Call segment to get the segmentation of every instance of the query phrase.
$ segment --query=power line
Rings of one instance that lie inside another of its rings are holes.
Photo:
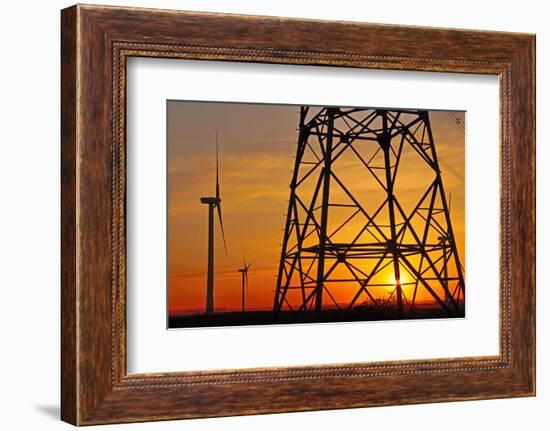
[[[457,117],[455,113],[451,111],[447,111],[448,115],[454,120],[455,124],[456,124],[463,130],[465,130],[465,125],[461,119]]]

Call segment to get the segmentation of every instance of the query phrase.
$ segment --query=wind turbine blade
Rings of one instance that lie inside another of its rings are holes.
[[[222,237],[224,245],[225,254],[228,255],[223,223],[221,205],[220,191],[219,176],[219,149],[218,134],[218,130],[216,130],[216,206],[218,214],[219,221],[221,229]]]
[[[221,205],[218,201],[217,208],[218,215],[221,231],[224,247],[225,252],[226,256],[228,254],[224,230],[223,223],[221,207]]]
[[[246,271],[249,271],[247,270],[251,267],[252,263],[249,263],[246,267]]]
[[[218,133],[218,129],[216,132],[216,198],[219,204],[220,195],[219,176],[219,152]]]

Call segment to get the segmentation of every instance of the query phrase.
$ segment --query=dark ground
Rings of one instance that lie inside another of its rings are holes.
[[[239,311],[223,312],[216,312],[209,315],[203,314],[185,314],[169,316],[168,327],[173,328],[209,327],[222,326],[235,326],[294,323],[317,323],[340,322],[369,321],[412,319],[457,318],[464,317],[464,309],[453,315],[449,315],[446,311],[438,307],[418,307],[414,312],[406,311],[403,318],[399,317],[395,308],[372,308],[348,310],[323,310],[319,314],[312,311],[298,314],[288,311],[282,311],[276,321],[271,310],[265,311],[248,311],[244,313]]]

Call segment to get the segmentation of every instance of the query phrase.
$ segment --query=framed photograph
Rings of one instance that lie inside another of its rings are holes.
[[[535,395],[535,39],[534,35],[81,5],[62,10],[62,420],[81,425],[526,396]]]

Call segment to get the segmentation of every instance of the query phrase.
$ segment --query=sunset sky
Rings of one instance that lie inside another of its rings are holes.
[[[167,105],[168,186],[168,304],[170,313],[203,311],[205,307],[206,288],[208,207],[200,202],[200,197],[215,196],[215,154],[216,130],[219,130],[221,199],[228,255],[224,253],[218,221],[215,221],[215,306],[217,310],[238,310],[241,304],[241,275],[237,270],[242,267],[243,254],[252,265],[249,272],[249,288],[246,298],[248,309],[268,309],[272,307],[289,195],[289,187],[296,148],[299,106],[170,101]],[[431,110],[430,119],[446,195],[452,194],[452,223],[460,259],[464,266],[464,227],[465,158],[464,131],[449,112]],[[424,191],[425,184],[419,171],[408,169],[399,172],[411,199]],[[362,180],[353,172],[361,166],[350,166],[347,178],[348,183]],[[465,112],[452,112],[464,124]]]

